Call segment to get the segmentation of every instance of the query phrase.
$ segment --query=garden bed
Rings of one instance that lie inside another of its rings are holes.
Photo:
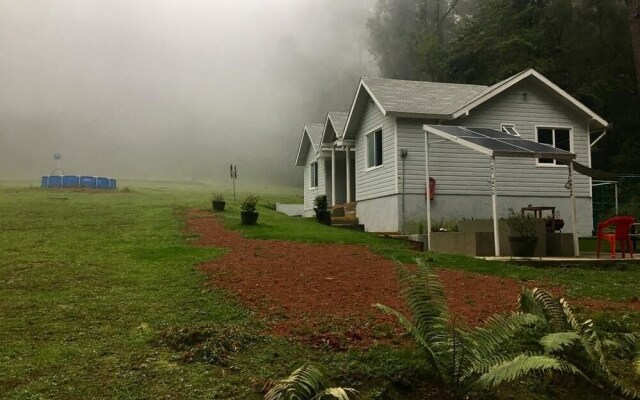
[[[400,295],[393,262],[368,250],[364,245],[316,244],[287,241],[247,239],[238,232],[227,229],[219,218],[207,212],[193,210],[188,213],[188,228],[201,236],[199,245],[220,247],[229,250],[225,255],[202,265],[202,269],[211,276],[211,283],[231,293],[252,310],[268,321],[272,333],[292,338],[315,345],[324,345],[337,349],[353,347],[368,347],[374,343],[394,341],[402,330],[393,319],[374,308],[372,304],[381,303],[405,311],[404,302]],[[460,317],[459,324],[478,325],[492,313],[515,311],[517,299],[523,283],[512,279],[455,270],[437,269],[447,292],[450,310]],[[576,303],[598,309],[640,309],[638,302],[617,303],[604,300],[582,299]],[[560,288],[551,288],[543,283],[530,281],[525,285],[544,287],[559,296],[564,291]]]

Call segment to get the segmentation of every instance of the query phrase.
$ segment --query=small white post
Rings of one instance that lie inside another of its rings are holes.
[[[350,162],[350,151],[351,151],[349,146],[345,146],[346,154],[345,152],[346,160],[346,192],[347,190],[346,197],[346,202],[349,203],[351,202],[351,181],[350,177],[351,173]]]
[[[426,186],[425,193],[426,197],[427,219],[427,245],[429,252],[432,249],[431,244],[431,204],[429,188],[429,180],[430,176],[429,163],[429,139],[427,131],[425,131],[425,154]]]
[[[575,187],[573,179],[573,160],[569,164],[569,185],[571,202],[572,214],[572,230],[574,250],[574,255],[578,258],[580,255],[579,246],[579,242],[577,228],[576,198],[575,197]]]
[[[336,202],[336,197],[335,192],[336,194],[335,185],[335,164],[336,166],[335,159],[335,144],[331,149],[331,185],[332,190],[331,199],[331,206],[335,206]]]
[[[497,212],[497,200],[496,177],[496,171],[495,156],[492,156],[490,170],[491,168],[491,185],[492,207],[492,212],[494,235],[494,242],[495,256],[498,257],[501,255],[500,251],[499,230],[499,226]]]

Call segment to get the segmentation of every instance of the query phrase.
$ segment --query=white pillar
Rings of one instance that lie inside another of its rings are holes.
[[[576,208],[575,187],[573,179],[573,160],[569,164],[569,185],[571,202],[572,214],[572,230],[574,249],[574,255],[578,258],[580,255],[579,246],[579,242],[577,230],[577,217]]]
[[[345,146],[346,153],[345,151],[346,163],[346,202],[349,203],[351,202],[351,181],[350,177],[351,173],[350,162],[350,151],[351,151],[349,146]]]
[[[429,163],[429,139],[428,134],[425,130],[425,159],[426,183],[426,187],[425,192],[426,196],[427,220],[427,245],[429,252],[432,249],[431,244],[431,203],[429,189],[429,180],[430,176]]]
[[[332,190],[331,197],[331,206],[335,206],[336,202],[335,177],[335,165],[336,167],[335,158],[335,146],[332,146],[331,151],[331,186]]]
[[[492,207],[492,212],[494,235],[494,242],[495,256],[498,257],[501,255],[500,251],[499,230],[499,226],[497,214],[497,200],[496,177],[496,169],[495,156],[491,156],[491,185]]]

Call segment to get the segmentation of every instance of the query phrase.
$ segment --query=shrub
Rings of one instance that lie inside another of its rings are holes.
[[[531,238],[535,237],[535,219],[533,215],[529,214],[516,213],[512,208],[509,208],[508,213],[508,217],[506,218],[506,222],[513,236],[517,235],[524,238]]]
[[[244,212],[252,213],[256,211],[256,207],[259,199],[258,197],[252,194],[250,194],[245,198],[241,204],[241,210]]]
[[[211,199],[213,201],[219,202],[223,202],[224,200],[224,196],[221,194],[213,193]]]

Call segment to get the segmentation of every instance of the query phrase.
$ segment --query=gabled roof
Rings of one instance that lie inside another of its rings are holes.
[[[333,142],[338,138],[342,136],[347,119],[349,114],[345,112],[328,112],[322,135],[321,144],[329,144]]]
[[[466,114],[474,108],[501,93],[527,78],[531,78],[536,80],[540,83],[554,95],[561,100],[567,103],[577,111],[582,113],[590,118],[597,123],[599,128],[607,128],[608,122],[602,118],[583,104],[534,69],[530,68],[504,80],[495,84],[460,108],[451,114],[454,119]]]
[[[397,114],[422,114],[438,116],[451,114],[485,91],[488,86],[417,81],[409,81],[372,78],[362,78],[362,82],[374,99],[381,107],[385,115],[390,113]]]
[[[351,137],[357,127],[360,118],[368,100],[372,100],[384,115],[390,115],[413,118],[440,119],[452,120],[468,114],[469,111],[527,78],[534,79],[555,96],[577,111],[582,113],[595,122],[597,128],[603,128],[607,126],[607,122],[534,69],[528,69],[491,86],[398,80],[374,78],[362,78],[358,86],[344,130],[343,137]]]
[[[324,128],[324,124],[316,124],[309,123],[305,124],[300,142],[295,164],[298,166],[305,166],[305,158],[309,150],[309,145],[316,152],[320,151],[320,142]]]

